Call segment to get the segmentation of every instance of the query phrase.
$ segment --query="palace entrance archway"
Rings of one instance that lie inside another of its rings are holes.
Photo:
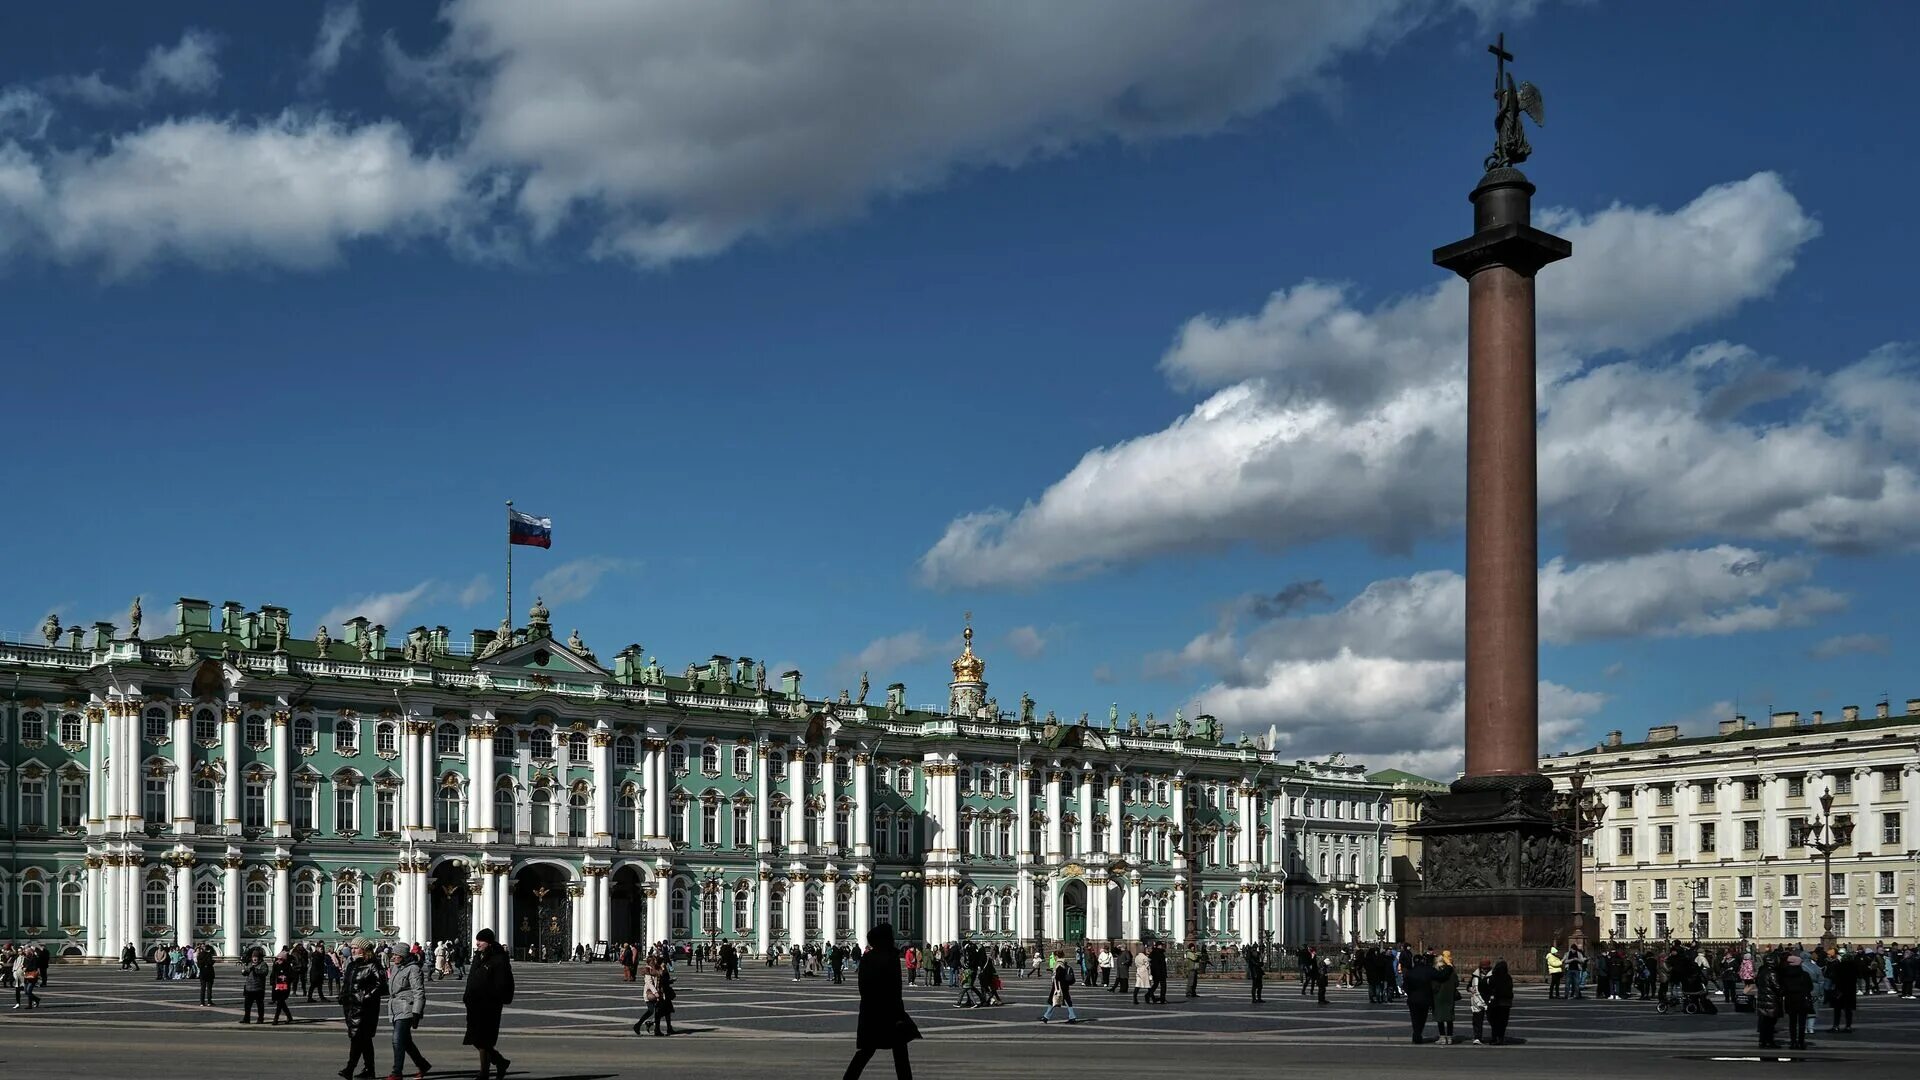
[[[514,878],[513,894],[514,944],[521,960],[560,961],[569,959],[572,953],[574,906],[567,888],[573,878],[559,866],[535,863],[521,868]]]
[[[428,888],[430,900],[428,938],[432,941],[470,942],[474,929],[471,924],[473,904],[468,866],[463,862],[447,861],[435,867],[430,876]]]

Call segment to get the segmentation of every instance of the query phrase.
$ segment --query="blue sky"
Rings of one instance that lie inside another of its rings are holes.
[[[972,610],[995,694],[1062,712],[1211,710],[1235,729],[1278,726],[1300,755],[1340,751],[1444,775],[1458,764],[1463,307],[1428,252],[1470,230],[1467,195],[1490,141],[1490,35],[1499,28],[1546,99],[1548,126],[1533,133],[1538,216],[1576,242],[1575,259],[1542,274],[1543,729],[1550,749],[1665,722],[1901,700],[1920,498],[1910,277],[1913,73],[1901,50],[1920,17],[1903,7],[1744,6],[1398,2],[1311,7],[1223,1],[865,10],[842,5],[529,5],[489,0],[446,5],[103,5],[91,19],[29,7],[7,13],[0,95],[0,235],[14,527],[0,541],[9,575],[0,628],[27,634],[45,617],[117,620],[138,593],[155,627],[178,595],[290,606],[299,632],[357,613],[464,630],[500,620],[504,499],[555,519],[555,548],[516,560],[519,615],[536,590],[603,655],[637,641],[672,670],[717,651],[802,667],[814,692],[903,679],[914,702],[941,701],[963,611]]]

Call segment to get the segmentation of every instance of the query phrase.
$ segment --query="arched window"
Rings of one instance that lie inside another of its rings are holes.
[[[21,741],[29,743],[36,743],[43,742],[45,737],[45,724],[41,712],[30,710],[20,714],[19,725],[19,734]]]
[[[915,852],[913,833],[915,821],[912,811],[904,811],[895,818],[895,854],[903,856],[912,856]]]
[[[894,899],[891,889],[883,887],[875,891],[873,903],[873,915],[876,925],[892,925],[894,921]]]
[[[1171,902],[1169,897],[1163,894],[1155,902],[1157,925],[1158,930],[1162,933],[1168,932],[1171,927]]]
[[[382,882],[376,888],[376,924],[382,931],[391,932],[395,927],[395,885],[390,882]]]
[[[805,780],[808,785],[819,785],[821,778],[821,766],[819,758],[815,755],[809,753],[805,759]]]
[[[59,922],[62,927],[78,927],[84,925],[84,887],[79,881],[69,880],[60,886],[59,915]]]
[[[194,894],[194,916],[196,927],[215,927],[221,923],[218,888],[213,881],[202,881],[196,884]]]
[[[671,891],[671,911],[672,929],[676,937],[684,937],[688,935],[690,927],[690,892],[682,884],[676,883]]]
[[[978,899],[973,889],[969,888],[965,892],[961,899],[959,912],[960,918],[960,930],[963,935],[979,932],[977,903]]]
[[[876,855],[886,855],[890,853],[891,847],[892,814],[883,810],[875,815],[873,829],[874,846]]]
[[[293,885],[293,919],[297,927],[316,927],[318,922],[317,914],[319,887],[312,879],[304,878]]]
[[[569,821],[568,826],[569,836],[577,840],[582,840],[587,836],[589,796],[584,791],[574,791],[569,798]]]
[[[160,708],[149,708],[144,713],[144,738],[148,741],[156,742],[167,739],[169,723],[167,710]]]
[[[147,825],[161,825],[167,823],[170,803],[168,778],[164,773],[160,775],[149,775],[143,778],[142,795],[142,816]]]
[[[960,794],[965,795],[972,794],[974,787],[974,771],[972,767],[966,767],[959,770],[957,774],[958,790]]]
[[[502,724],[496,727],[493,737],[493,753],[497,758],[510,761],[514,758],[516,751],[516,745],[514,731],[510,726]]]
[[[743,885],[732,893],[732,911],[731,930],[735,933],[745,933],[751,929],[751,917],[752,891]]]
[[[262,747],[268,745],[268,730],[267,717],[264,713],[256,712],[250,712],[245,715],[244,722],[244,739],[249,746]]]
[[[72,712],[63,713],[60,719],[60,737],[62,742],[66,744],[77,744],[83,742],[84,732],[82,717],[78,713]]]
[[[1013,769],[1004,769],[999,772],[998,783],[998,792],[1001,797],[1009,797],[1013,796],[1014,774]]]
[[[669,769],[675,772],[685,772],[688,767],[688,753],[683,743],[675,742],[669,745]]]
[[[818,934],[821,926],[821,897],[819,889],[815,886],[809,884],[805,889],[803,902],[804,922],[806,931],[810,934]]]
[[[1000,913],[999,928],[1002,932],[1011,933],[1016,931],[1015,914],[1015,897],[1011,891],[1003,892],[1000,898]]]
[[[550,729],[543,727],[535,727],[531,733],[531,756],[537,760],[551,760],[553,756],[553,737]]]
[[[851,808],[845,805],[836,808],[835,819],[835,843],[844,849],[851,845]]]
[[[749,846],[751,839],[751,806],[745,802],[736,802],[733,806],[731,828],[732,845],[735,849],[744,850]]]
[[[358,882],[348,880],[337,883],[335,893],[335,929],[343,933],[360,929],[360,887]]]
[[[837,886],[835,900],[836,926],[841,934],[851,936],[855,930],[852,926],[851,907],[852,891],[850,886],[843,884]]]
[[[219,741],[219,720],[213,709],[203,708],[195,712],[193,723],[193,739],[204,744],[210,744]]]
[[[786,934],[787,892],[787,885],[776,883],[770,891],[769,908],[769,928],[771,935],[777,937]]]
[[[899,895],[896,907],[896,931],[903,936],[911,936],[916,924],[915,917],[914,897],[911,889],[905,889]]]
[[[517,831],[517,819],[514,789],[508,784],[496,788],[495,797],[495,826],[504,836],[509,836]]]
[[[735,775],[743,777],[750,774],[752,753],[750,747],[736,746],[732,754],[732,770]]]
[[[914,783],[914,775],[910,765],[902,764],[896,774],[896,787],[900,794],[909,796],[913,793]]]
[[[441,756],[456,756],[462,753],[463,740],[459,729],[455,724],[448,722],[439,725],[436,731],[437,752]]]
[[[631,794],[623,793],[617,798],[614,828],[616,841],[631,841],[636,835],[635,817],[637,806],[634,798]]]
[[[264,881],[254,880],[246,885],[243,897],[243,920],[247,928],[266,928],[269,924],[268,910],[269,892],[268,885]]]
[[[383,755],[392,755],[398,753],[398,728],[396,724],[389,722],[382,722],[377,725],[376,732],[376,752]]]
[[[768,758],[771,775],[775,780],[785,780],[787,772],[787,758],[784,752],[774,751]]]
[[[711,776],[718,776],[720,768],[720,761],[719,748],[712,744],[704,744],[701,749],[701,768],[704,774]]]
[[[1328,854],[1321,852],[1318,859],[1319,875],[1324,879],[1328,874]]]
[[[310,752],[315,748],[315,725],[313,717],[308,715],[295,716],[292,722],[292,734],[294,747],[300,750]]]
[[[447,782],[439,789],[437,802],[435,826],[438,832],[455,833],[463,832],[462,823],[464,800],[463,793],[457,783]]]
[[[845,786],[852,783],[852,765],[848,758],[842,757],[835,762],[835,781],[838,786]]]
[[[20,887],[20,926],[25,927],[42,928],[46,926],[45,897],[45,885],[38,881],[28,881]]]
[[[637,748],[636,741],[633,737],[624,735],[616,738],[614,744],[614,762],[617,767],[634,767],[637,761]]]
[[[256,830],[267,828],[267,809],[268,781],[262,773],[254,772],[246,776],[243,794],[243,828]]]
[[[340,716],[334,720],[334,740],[336,752],[352,752],[357,750],[358,728],[357,721],[348,716]]]
[[[589,760],[589,738],[585,733],[575,732],[571,736],[568,746],[569,762],[573,764],[587,764]]]
[[[530,832],[536,836],[548,835],[552,832],[551,811],[551,791],[544,786],[533,790],[531,801],[531,815]]]
[[[892,790],[892,768],[883,763],[878,765],[876,769],[874,782],[877,790],[883,791]]]
[[[150,928],[171,927],[173,920],[171,916],[169,901],[170,895],[168,882],[158,879],[149,879],[143,888],[143,911],[144,925]]]

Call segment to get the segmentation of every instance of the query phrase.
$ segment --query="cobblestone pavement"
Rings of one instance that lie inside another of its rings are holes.
[[[1709,1070],[1755,1054],[1753,1017],[1724,1010],[1716,1016],[1658,1015],[1647,1002],[1549,1001],[1537,988],[1522,988],[1511,1032],[1519,1047],[1412,1047],[1403,1005],[1368,1005],[1364,990],[1334,990],[1326,1007],[1301,996],[1292,982],[1268,982],[1265,1004],[1250,1004],[1242,981],[1204,981],[1200,999],[1183,1000],[1176,985],[1169,1006],[1133,1005],[1127,995],[1079,985],[1075,997],[1085,1024],[1036,1024],[1047,984],[1043,980],[1009,979],[1001,1008],[955,1009],[953,988],[909,987],[907,1004],[928,1040],[914,1047],[916,1062],[955,1059],[973,1076],[1039,1076],[1057,1056],[1061,1070],[1093,1054],[1120,1053],[1178,1070],[1199,1055],[1219,1075],[1273,1071],[1344,1076],[1405,1059],[1424,1073],[1483,1070],[1500,1054],[1512,1065],[1548,1050],[1564,1064],[1571,1050],[1584,1062],[1605,1059],[1625,1075],[1669,1075],[1696,1061]],[[857,1005],[856,987],[811,977],[795,983],[786,968],[749,967],[738,982],[684,968],[678,975],[677,1039],[634,1038],[630,1029],[642,1006],[637,984],[623,983],[616,965],[516,965],[518,994],[506,1017],[502,1044],[521,1043],[523,1060],[546,1059],[551,1077],[553,1057],[615,1070],[673,1061],[676,1076],[695,1077],[716,1060],[794,1065],[796,1075],[834,1075],[850,1049]],[[223,1055],[257,1064],[260,1053],[315,1065],[275,1075],[331,1075],[319,1068],[344,1048],[335,1005],[296,1000],[294,1027],[238,1027],[237,979],[216,984],[216,1007],[197,1005],[197,985],[103,968],[58,968],[41,1009],[0,1015],[0,1056],[11,1058],[24,1049],[51,1068],[60,1055],[110,1066],[119,1056],[158,1076],[226,1075]],[[1920,1045],[1920,1001],[1864,997],[1854,1036],[1817,1032],[1807,1056],[1817,1062],[1905,1063]],[[421,1045],[442,1065],[471,1069],[463,1047],[457,982],[433,982]],[[152,1045],[171,1060],[175,1048],[205,1047],[208,1061],[173,1074],[140,1047]],[[869,1075],[891,1075],[880,1061]],[[1464,1008],[1458,1030],[1471,1032]]]

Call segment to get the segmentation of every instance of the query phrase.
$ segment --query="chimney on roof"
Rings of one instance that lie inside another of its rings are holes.
[[[1844,722],[1852,722],[1859,720],[1859,706],[1855,705],[1843,706],[1842,713]]]
[[[1883,701],[1877,704],[1876,709],[1876,718],[1887,718],[1889,715],[1889,704]]]
[[[1920,715],[1920,698],[1906,700],[1906,714],[1910,716]]]
[[[1742,718],[1736,717],[1732,719],[1720,720],[1718,728],[1718,734],[1723,736],[1732,734],[1742,730]]]
[[[181,597],[177,602],[176,634],[187,634],[201,632],[211,631],[211,605],[207,601],[191,598]]]
[[[1798,711],[1775,711],[1770,718],[1770,726],[1774,728],[1785,728],[1797,726],[1799,717]]]
[[[1815,710],[1812,714],[1812,724],[1819,725],[1823,723],[1823,710]]]
[[[366,636],[369,623],[365,617],[355,616],[345,622],[345,642],[356,647],[360,644],[361,639]]]
[[[244,609],[241,604],[231,601],[226,601],[221,606],[222,621],[219,629],[223,632],[230,634],[239,634],[239,623]]]
[[[797,701],[801,699],[801,688],[802,674],[797,668],[781,673],[781,688],[784,695],[791,701]]]
[[[371,639],[372,657],[377,660],[384,659],[386,650],[386,626],[375,624],[368,632]]]
[[[471,643],[472,656],[477,659],[480,655],[496,636],[496,631],[491,629],[476,628],[472,630]]]
[[[1619,730],[1608,731],[1603,741],[1604,746],[1610,748],[1619,748],[1623,743],[1623,733]]]
[[[1648,743],[1661,743],[1675,741],[1679,736],[1679,726],[1675,724],[1669,724],[1649,728],[1647,738]]]

